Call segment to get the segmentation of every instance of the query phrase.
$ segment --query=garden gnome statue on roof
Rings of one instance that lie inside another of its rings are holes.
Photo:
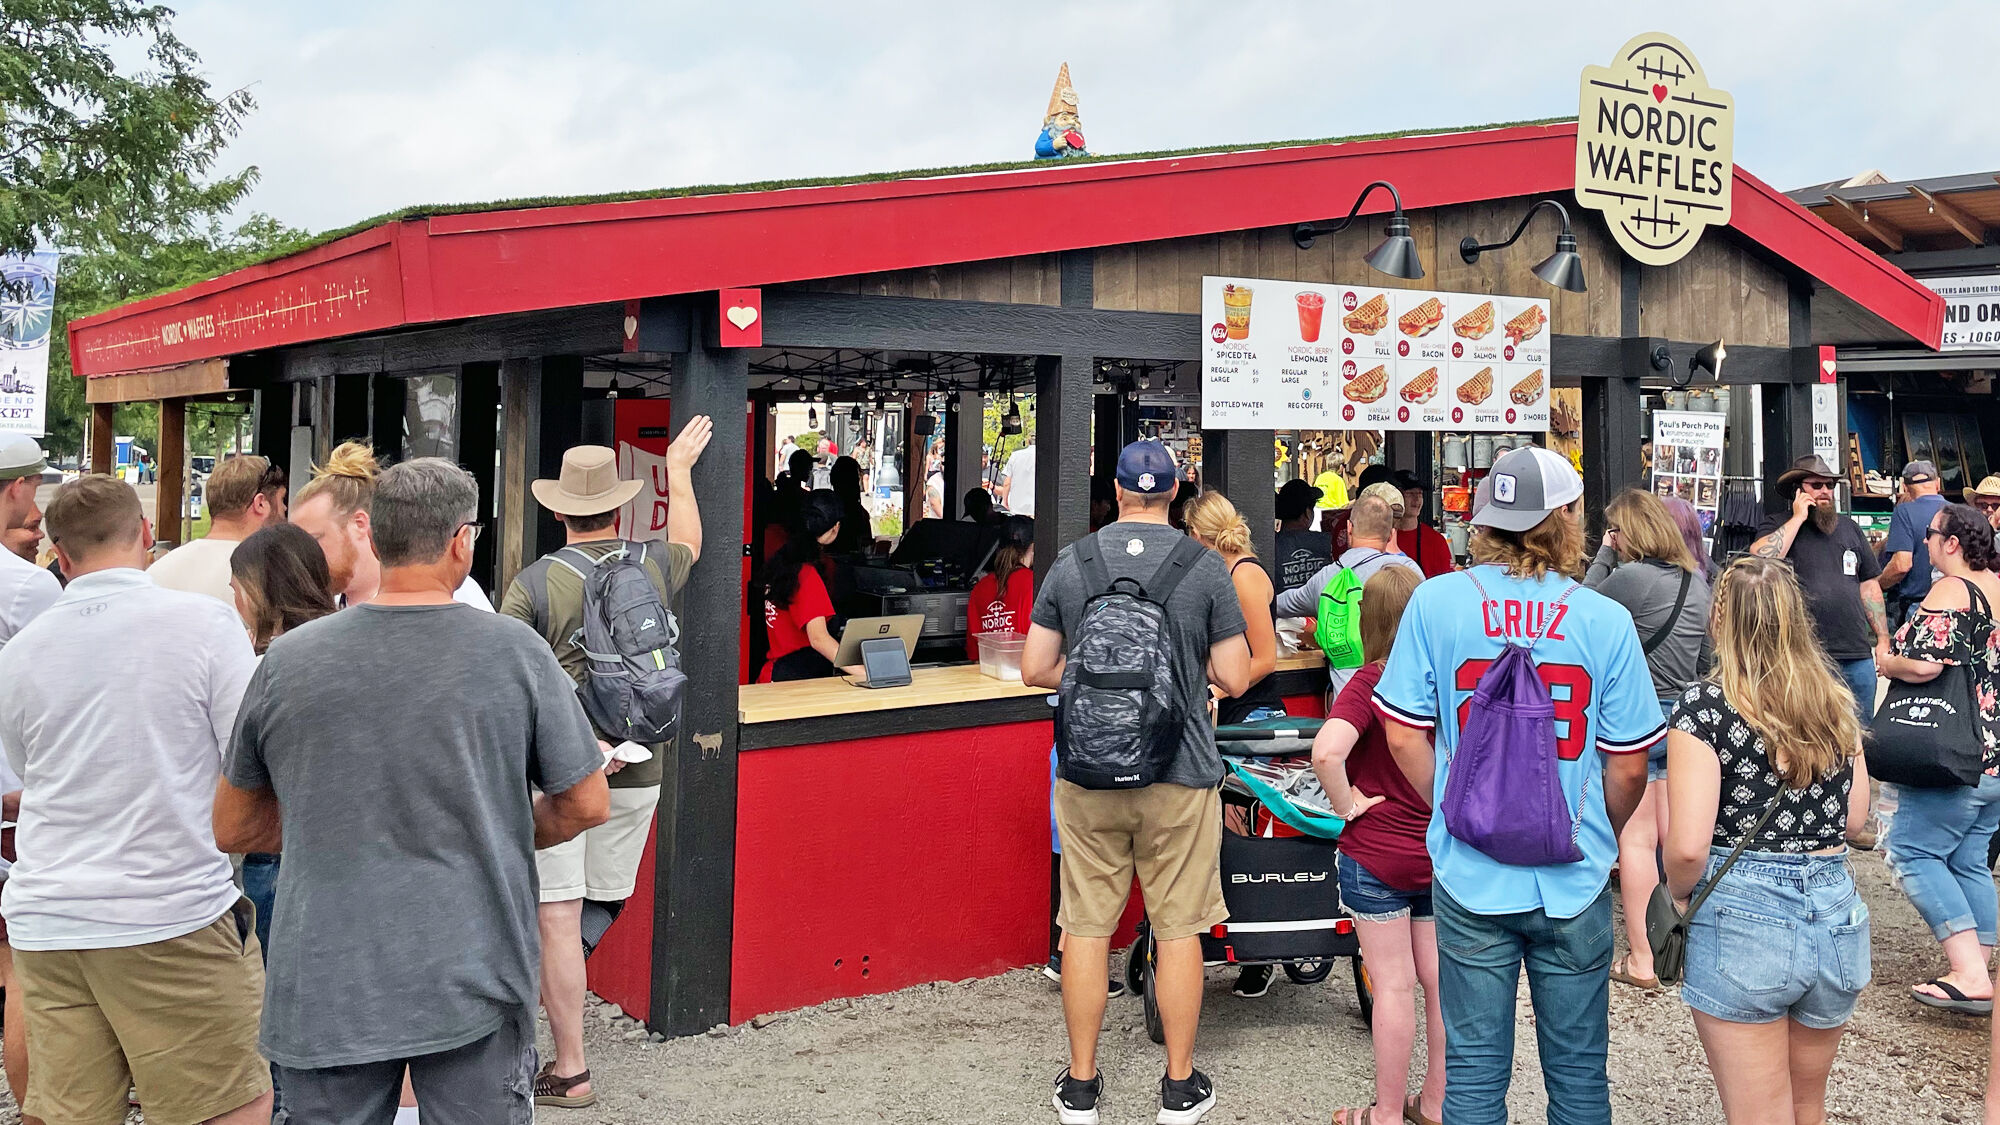
[[[1080,130],[1077,95],[1071,83],[1066,61],[1061,67],[1049,103],[1044,125],[1035,145],[1035,157],[1044,159],[1087,155],[1084,138]]]

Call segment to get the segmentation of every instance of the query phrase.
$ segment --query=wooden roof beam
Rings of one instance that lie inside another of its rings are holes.
[[[1860,226],[1862,230],[1892,253],[1902,253],[1905,239],[1904,233],[1898,228],[1881,220],[1871,218],[1865,208],[1833,194],[1829,193],[1827,198],[1847,212]]]
[[[1984,246],[1989,238],[1985,225],[1953,204],[1920,186],[1912,184],[1907,187],[1911,194],[1927,203],[1932,213],[1943,220],[1976,247]]]

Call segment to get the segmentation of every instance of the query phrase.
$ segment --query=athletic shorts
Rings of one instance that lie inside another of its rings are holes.
[[[1140,884],[1149,922],[1158,940],[1172,940],[1201,934],[1228,917],[1220,882],[1221,806],[1218,788],[1197,789],[1165,783],[1125,790],[1087,790],[1063,779],[1055,786],[1055,813],[1062,842],[1059,926],[1074,937],[1112,937],[1122,916],[1135,874]]]
[[[659,786],[611,789],[609,820],[565,842],[536,852],[541,903],[586,899],[619,903],[632,895],[636,876],[654,821],[654,813],[662,791]]]
[[[271,1089],[271,1071],[257,1048],[264,984],[262,957],[254,930],[251,904],[246,899],[209,925],[181,937],[130,947],[80,950],[14,951],[16,978],[23,995],[34,1063],[24,1111],[45,1121],[116,1125],[126,1120],[128,1087],[135,1087],[149,1125],[193,1125],[248,1104]]]

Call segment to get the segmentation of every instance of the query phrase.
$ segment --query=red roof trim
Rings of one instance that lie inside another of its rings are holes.
[[[1371,179],[1392,179],[1411,210],[1568,189],[1573,183],[1575,125],[1569,123],[1157,159],[1039,167],[1007,172],[465,214],[387,224],[322,247],[69,323],[73,362],[79,374],[111,374],[418,323],[1032,254],[1287,224],[1335,215]],[[1920,341],[1937,346],[1943,303],[1926,289],[1740,169],[1732,227]],[[1368,211],[1387,211],[1387,199],[1377,196]]]

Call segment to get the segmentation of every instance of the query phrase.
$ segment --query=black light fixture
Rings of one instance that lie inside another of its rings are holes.
[[[858,400],[852,407],[849,413],[849,418],[852,423],[858,424],[863,421],[863,410]]]
[[[809,405],[808,410],[807,421],[809,430],[817,430],[818,426],[818,419],[816,407]]]
[[[1421,279],[1424,273],[1409,221],[1403,212],[1400,196],[1393,185],[1386,181],[1373,181],[1365,187],[1344,219],[1328,224],[1300,224],[1294,228],[1293,236],[1296,247],[1310,250],[1319,235],[1337,233],[1351,225],[1368,196],[1377,188],[1385,189],[1391,194],[1394,210],[1386,228],[1384,241],[1364,257],[1364,261],[1372,268],[1387,275],[1408,280]]]
[[[1670,383],[1677,388],[1684,388],[1692,383],[1697,371],[1706,371],[1719,383],[1721,369],[1727,353],[1724,341],[1719,339],[1702,347],[1690,358],[1685,369],[1680,372],[1673,372],[1671,357],[1666,344],[1658,345],[1649,356],[1654,369],[1669,372]]]
[[[1482,244],[1469,235],[1460,242],[1460,257],[1468,264],[1476,263],[1482,253],[1511,246],[1519,239],[1536,213],[1544,207],[1554,208],[1562,218],[1562,228],[1557,238],[1555,252],[1532,269],[1533,273],[1546,283],[1568,292],[1584,292],[1586,288],[1583,266],[1566,208],[1555,199],[1543,199],[1533,204],[1509,238],[1496,244]]]
[[[1019,407],[1010,394],[1009,408],[1007,413],[1003,418],[1001,432],[1008,435],[1017,435],[1023,432],[1023,422]]]
[[[620,388],[617,378],[614,373],[607,387],[606,394],[606,398],[614,400],[618,398],[620,394]]]

